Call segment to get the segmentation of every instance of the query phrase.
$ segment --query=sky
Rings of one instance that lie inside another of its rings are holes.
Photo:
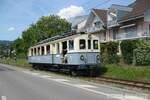
[[[36,22],[41,16],[45,16],[53,14],[55,15],[59,15],[62,19],[63,18],[69,19],[69,18],[81,15],[85,15],[89,14],[91,8],[96,8],[105,9],[109,8],[112,4],[124,5],[128,5],[136,0],[0,0],[0,40],[8,40],[12,41],[18,38],[19,37],[21,37],[22,31],[26,30],[31,24]]]

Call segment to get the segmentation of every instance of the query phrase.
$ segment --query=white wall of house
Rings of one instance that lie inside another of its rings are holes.
[[[85,25],[87,20],[85,20],[83,21],[77,25],[77,32],[83,32],[84,30]]]
[[[95,36],[99,38],[100,43],[102,43],[107,42],[106,37],[106,33],[103,31],[99,32],[94,33]]]
[[[93,13],[92,12],[92,16],[91,14],[89,20],[86,21],[88,21],[85,27],[85,29],[87,33],[91,33],[97,36],[99,39],[101,43],[106,42],[106,33],[104,32],[103,23],[99,17]]]
[[[86,26],[86,30],[88,33],[93,33],[93,32],[96,32],[101,30],[103,30],[103,27],[102,27],[103,24],[101,21],[97,16],[94,16],[93,20],[91,22],[89,25]],[[91,17],[93,17],[92,15]],[[92,19],[92,18],[91,19]]]

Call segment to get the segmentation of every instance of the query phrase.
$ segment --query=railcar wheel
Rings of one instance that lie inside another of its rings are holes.
[[[70,73],[71,76],[77,76],[77,74],[78,76],[77,71],[75,71],[71,70]]]
[[[34,64],[32,64],[32,68],[36,70],[38,69],[36,65]]]

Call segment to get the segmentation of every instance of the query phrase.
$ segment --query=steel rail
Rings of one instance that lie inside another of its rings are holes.
[[[128,86],[133,87],[144,89],[150,90],[150,83],[143,82],[135,81],[128,80],[118,79],[106,77],[100,77],[95,79],[98,81],[102,81],[106,82],[111,83],[119,84]]]

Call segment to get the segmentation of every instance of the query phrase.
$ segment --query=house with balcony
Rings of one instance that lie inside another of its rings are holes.
[[[84,28],[83,26],[82,31],[88,34],[94,34],[98,36],[100,40],[100,42],[106,42],[107,40],[106,32],[107,22],[107,10],[97,9],[92,9],[86,21],[82,23],[84,23]]]
[[[107,21],[107,25],[108,29],[107,30],[107,34],[109,35],[109,39],[110,41],[123,40],[131,39],[144,38],[149,38],[150,36],[150,0],[136,0],[135,2],[127,6],[117,5],[113,5],[108,9],[107,16],[108,14]]]

